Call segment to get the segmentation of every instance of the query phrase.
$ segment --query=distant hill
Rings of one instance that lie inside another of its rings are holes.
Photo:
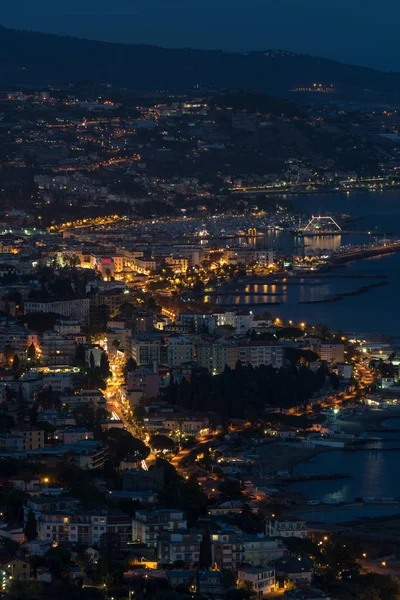
[[[143,90],[186,90],[194,87],[224,89],[241,88],[251,89],[270,94],[290,97],[294,88],[311,88],[315,82],[324,86],[333,86],[335,93],[326,95],[354,99],[375,99],[400,100],[400,73],[385,73],[372,69],[344,64],[327,59],[274,50],[259,52],[239,53],[186,49],[167,49],[155,46],[118,44],[9,29],[0,26],[0,89],[15,84],[42,84],[84,80]],[[298,92],[295,97],[301,99],[318,95]]]

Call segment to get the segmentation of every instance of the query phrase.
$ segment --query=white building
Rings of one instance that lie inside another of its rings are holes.
[[[238,359],[244,364],[249,364],[254,367],[257,367],[263,365],[270,365],[278,369],[282,367],[283,363],[283,350],[282,346],[276,344],[260,341],[256,341],[240,344],[238,344]]]
[[[238,583],[243,584],[248,581],[251,584],[253,589],[259,597],[269,594],[275,591],[276,584],[275,573],[275,569],[267,569],[264,567],[241,567],[238,571]]]
[[[271,518],[266,521],[266,534],[271,537],[294,537],[305,538],[309,537],[309,532],[305,520],[294,518],[287,518],[280,520]]]

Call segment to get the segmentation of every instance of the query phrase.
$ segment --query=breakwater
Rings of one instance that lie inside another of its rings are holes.
[[[375,283],[370,284],[349,292],[345,292],[337,294],[334,296],[324,298],[319,300],[299,301],[299,304],[318,304],[323,303],[336,302],[340,300],[345,297],[354,296],[366,293],[371,289],[388,285],[388,280]]]

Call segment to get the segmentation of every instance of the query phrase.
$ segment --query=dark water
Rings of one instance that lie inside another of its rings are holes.
[[[397,475],[400,456],[400,438],[396,440],[388,440],[375,443],[376,448],[397,448],[397,450],[370,450],[362,449],[354,451],[336,450],[320,454],[297,466],[296,471],[299,475],[313,475],[330,473],[349,475],[348,479],[317,481],[298,483],[288,486],[287,490],[301,492],[309,499],[327,500],[334,499],[342,501],[351,501],[358,497],[365,498],[400,497],[400,479]]]
[[[400,293],[400,252],[349,263],[330,272],[338,277],[320,278],[316,277],[312,286],[309,280],[298,280],[296,285],[257,286],[243,285],[234,290],[232,294],[213,297],[211,301],[224,305],[242,305],[270,311],[273,316],[296,322],[306,321],[312,323],[322,322],[332,328],[357,333],[370,333],[400,335],[399,303]],[[400,191],[390,192],[368,192],[345,194],[303,195],[292,198],[296,211],[314,214],[345,213],[362,218],[350,227],[359,231],[374,231],[400,237]],[[365,244],[369,239],[358,235],[346,236],[333,237],[306,238],[304,252],[327,248],[331,249],[348,243],[357,244],[362,240]],[[385,286],[374,288],[363,294],[345,297],[336,302],[316,304],[298,304],[302,301],[317,300],[356,290],[368,284],[378,282],[381,275],[387,277],[389,284]],[[296,244],[302,243],[295,240],[286,232],[270,232],[265,245],[272,245],[284,252],[293,251]],[[356,278],[344,279],[343,275],[363,275],[365,278]],[[279,306],[270,305],[279,302]]]

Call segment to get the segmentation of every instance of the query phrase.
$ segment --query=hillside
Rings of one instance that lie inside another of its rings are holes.
[[[333,87],[336,93],[325,96],[358,99],[400,99],[400,73],[386,73],[371,69],[349,65],[326,59],[280,51],[251,52],[245,54],[227,52],[186,49],[165,49],[157,46],[115,44],[4,28],[0,26],[0,87],[16,84],[59,83],[81,80],[104,82],[135,89],[160,90],[164,89],[183,90],[198,85],[203,88],[249,88],[274,95],[289,96],[294,88],[310,88],[316,82]],[[310,97],[318,95],[296,93],[295,97]]]

